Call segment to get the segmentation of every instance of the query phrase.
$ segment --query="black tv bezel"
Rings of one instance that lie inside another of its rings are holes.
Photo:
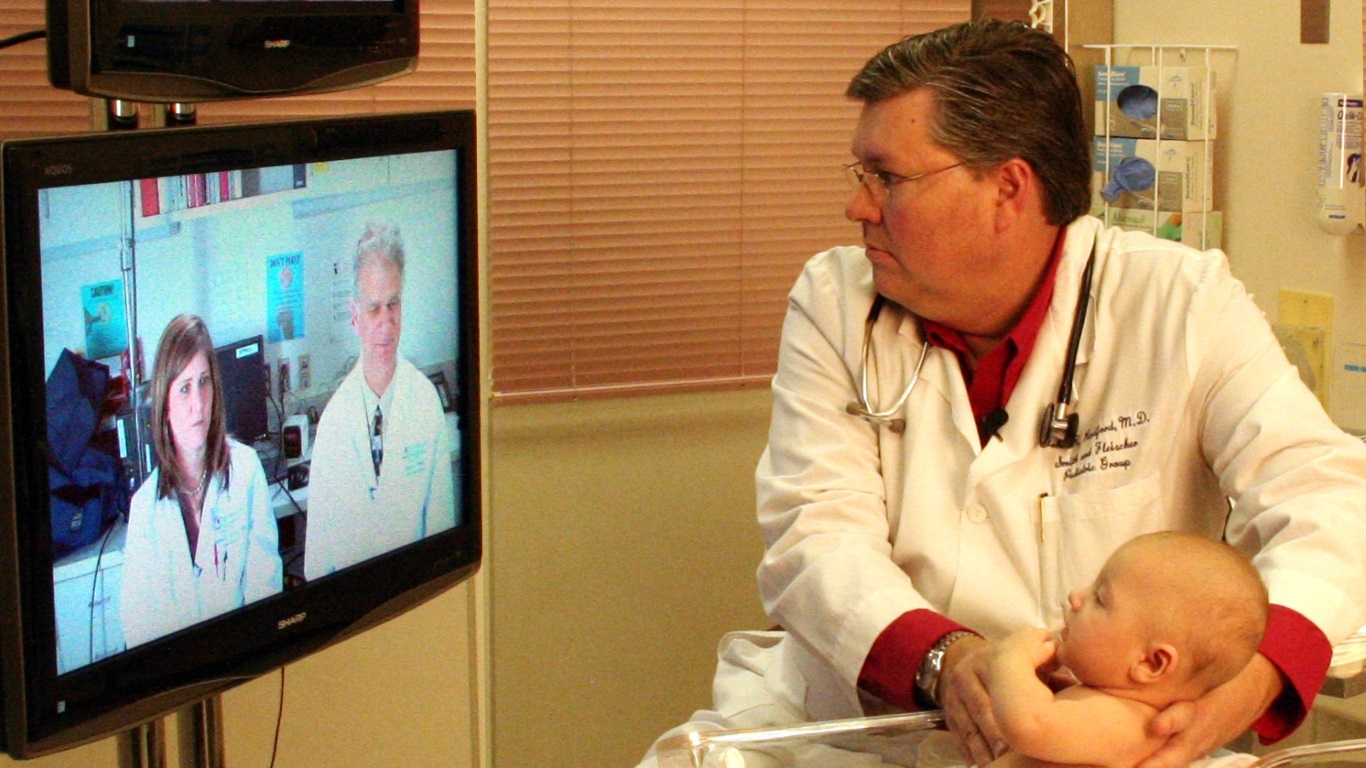
[[[482,558],[479,300],[475,120],[470,110],[92,134],[11,141],[0,147],[0,185],[5,223],[36,216],[38,188],[448,149],[457,149],[458,388],[454,391],[463,431],[461,496],[462,524],[364,563],[62,675],[57,674],[50,517],[47,513],[47,472],[42,456],[46,435],[41,293],[41,261],[33,218],[23,227],[0,226],[0,314],[0,523],[0,746],[20,760],[48,754],[113,735],[286,665],[409,610],[458,584],[478,571]],[[167,661],[184,657],[191,666]]]
[[[316,93],[363,86],[411,73],[417,66],[420,35],[419,0],[220,0],[213,2],[186,0],[47,0],[48,74],[51,85],[91,96],[158,103],[176,103]],[[183,60],[121,56],[125,31],[154,29],[166,40],[177,40],[195,55]]]

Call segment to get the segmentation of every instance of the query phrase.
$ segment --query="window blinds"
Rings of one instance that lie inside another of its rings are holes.
[[[50,87],[47,77],[46,44],[44,40],[33,40],[0,50],[0,139],[6,139],[87,131],[91,126],[91,106],[88,98]],[[45,27],[45,0],[6,0],[4,9],[0,9],[0,39]]]
[[[846,83],[870,55],[902,36],[967,18],[970,0],[629,0],[488,0],[492,337],[495,398],[505,402],[747,385],[765,382],[773,371],[786,294],[806,257],[833,245],[859,242],[860,234],[841,214],[848,193],[837,166],[846,161],[858,107],[842,97]]]

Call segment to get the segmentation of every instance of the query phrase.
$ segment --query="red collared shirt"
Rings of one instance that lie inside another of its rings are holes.
[[[1061,255],[1065,230],[1060,229],[1054,245],[1049,265],[1038,288],[1023,314],[1005,338],[981,356],[974,369],[967,343],[957,330],[929,320],[921,320],[929,344],[953,351],[957,357],[966,383],[975,421],[983,447],[991,436],[984,428],[987,415],[1005,406],[1034,347],[1038,334],[1047,315],[1053,294],[1057,270]]]
[[[984,431],[985,416],[1006,404],[1033,349],[1051,302],[1065,231],[1060,229],[1047,272],[1024,314],[1004,339],[981,357],[974,371],[968,348],[960,332],[937,323],[921,320],[930,344],[952,350],[959,360],[983,447],[991,436]],[[1320,629],[1296,611],[1273,604],[1260,652],[1277,667],[1286,683],[1281,695],[1252,727],[1266,744],[1291,734],[1306,717],[1308,706],[1323,684],[1332,653],[1331,645]],[[953,630],[968,629],[946,617],[924,608],[904,613],[881,633],[872,646],[860,673],[858,686],[890,704],[908,710],[915,710],[915,676],[921,660],[937,640]]]

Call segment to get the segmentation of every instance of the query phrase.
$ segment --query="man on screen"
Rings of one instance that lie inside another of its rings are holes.
[[[443,410],[433,385],[415,366],[399,355],[405,251],[399,229],[389,222],[369,222],[358,242],[354,256],[354,292],[350,304],[352,326],[360,341],[360,359],[328,402],[319,424],[312,459],[305,548],[305,575],[310,580],[455,526],[455,512],[449,441]]]

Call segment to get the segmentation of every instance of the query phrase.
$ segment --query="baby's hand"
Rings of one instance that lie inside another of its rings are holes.
[[[1041,628],[1025,628],[1014,633],[1001,642],[998,649],[1001,654],[1020,654],[1021,658],[1027,660],[1032,668],[1038,669],[1052,662],[1056,653],[1056,645],[1049,631]]]

